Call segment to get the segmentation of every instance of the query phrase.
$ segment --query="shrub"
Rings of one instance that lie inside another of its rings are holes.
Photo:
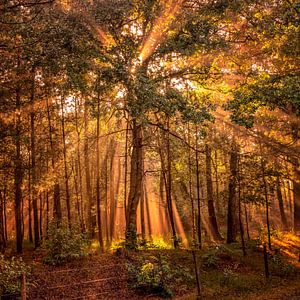
[[[19,293],[20,292],[21,284],[21,278],[22,274],[30,275],[30,270],[28,266],[22,261],[22,258],[18,259],[14,258],[14,257],[9,260],[4,258],[4,256],[0,254],[0,295],[7,294]]]
[[[134,288],[138,289],[146,293],[154,293],[166,298],[171,297],[173,293],[171,285],[173,279],[175,275],[173,269],[172,271],[169,264],[164,257],[160,256],[158,258],[153,256],[151,260],[141,260],[136,264],[131,263],[126,266],[131,276],[133,289]]]
[[[158,250],[171,249],[173,248],[171,244],[169,244],[161,237],[153,237],[149,242],[148,240],[144,246],[144,249]]]
[[[230,260],[231,258],[232,251],[228,248],[225,246],[221,245],[214,248],[209,249],[202,257],[202,263],[205,268],[217,268],[221,260]]]
[[[283,277],[287,277],[294,274],[295,270],[296,270],[294,266],[290,264],[286,263],[286,262],[283,256],[280,252],[275,253],[277,254],[272,255],[270,261],[270,265],[271,273],[278,276]]]
[[[54,222],[49,225],[48,240],[44,243],[47,251],[47,255],[43,262],[53,265],[60,265],[72,260],[77,259],[81,257],[86,256],[87,252],[88,241],[86,237],[80,232],[79,228],[75,226],[70,229],[67,224],[63,221],[58,227],[56,222]]]

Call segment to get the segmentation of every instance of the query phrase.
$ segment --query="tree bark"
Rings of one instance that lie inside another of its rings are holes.
[[[92,212],[93,202],[91,190],[90,168],[89,151],[88,130],[88,105],[86,101],[84,104],[84,161],[86,186],[87,202],[87,225],[90,238],[93,238],[95,234],[94,230],[94,226],[92,218]]]
[[[33,208],[34,233],[34,243],[36,249],[40,244],[39,225],[38,209],[37,200],[37,195],[36,186],[37,182],[36,169],[36,157],[35,134],[35,111],[34,107],[35,93],[35,71],[33,70],[32,78],[31,97],[30,102],[31,106],[30,119],[30,125],[31,131],[30,129],[31,155],[31,178],[32,182],[31,187],[31,196]]]
[[[98,239],[100,247],[101,252],[104,252],[104,246],[102,230],[101,208],[100,197],[100,147],[99,143],[100,135],[100,102],[99,95],[98,93],[97,110],[97,125],[96,146],[96,193],[97,213],[98,233]]]
[[[22,188],[21,190],[23,173],[22,170],[21,145],[21,104],[20,89],[18,86],[16,89],[16,107],[15,114],[15,148],[14,171],[14,175],[15,197],[14,207],[15,213],[16,239],[16,247],[17,253],[22,253],[23,248],[22,247],[23,240],[22,229],[22,213],[21,209],[22,199]],[[18,57],[18,68],[20,65],[20,60]]]
[[[53,187],[53,217],[57,222],[58,226],[61,221],[62,217],[61,205],[60,198],[60,188],[58,180],[55,175],[55,181]],[[47,112],[48,123],[49,133],[49,139],[51,155],[51,160],[52,170],[54,173],[55,169],[55,149],[53,139],[53,129],[51,121],[51,116],[48,98],[46,98]]]
[[[127,211],[126,226],[126,234],[125,232],[126,240],[126,247],[131,249],[135,249],[137,245],[137,207],[140,200],[142,184],[142,179],[143,175],[142,170],[142,164],[143,130],[142,125],[137,123],[137,119],[133,119],[132,124],[132,147],[131,162],[130,183],[128,199]]]
[[[284,208],[283,198],[281,190],[281,184],[280,177],[281,176],[277,175],[276,180],[276,188],[277,198],[279,206],[279,208],[281,219],[282,225],[284,230],[287,230],[288,227],[287,220]]]
[[[198,244],[198,248],[201,249],[202,247],[202,238],[201,219],[201,206],[200,187],[200,180],[199,161],[198,141],[198,129],[196,126],[196,142],[195,140],[196,147],[195,151],[196,165],[196,179],[197,199],[197,232]]]
[[[219,240],[223,239],[222,238],[219,232],[219,230],[216,217],[214,204],[213,197],[213,186],[212,177],[211,156],[212,152],[209,145],[205,145],[206,163],[206,175],[207,193],[208,209],[210,226],[213,234],[214,239]]]
[[[63,96],[61,96],[61,120],[62,132],[63,150],[64,170],[65,187],[66,191],[66,199],[67,215],[69,228],[71,228],[71,213],[70,198],[69,183],[69,179],[67,161],[67,154],[66,141],[65,126],[64,107],[64,103]]]
[[[228,244],[232,243],[236,241],[237,231],[237,201],[236,192],[237,184],[238,162],[238,153],[237,146],[233,143],[232,148],[230,154],[230,174],[228,192],[228,199],[227,222],[227,242]]]
[[[4,225],[4,199],[2,191],[0,189],[0,253],[4,253],[6,246],[5,232]]]
[[[265,161],[262,156],[261,159],[261,168],[263,184],[265,201],[266,211],[266,219],[267,229],[268,245],[270,251],[272,249],[271,240],[270,224],[269,211],[269,206],[268,191],[268,187],[265,172]]]
[[[193,244],[195,244],[196,239],[196,235],[195,216],[195,209],[193,192],[192,185],[193,185],[192,178],[192,163],[191,150],[189,146],[188,149],[188,167],[189,185],[189,194],[191,205],[191,209],[192,227],[192,236]],[[190,144],[190,127],[188,123],[188,144]]]
[[[300,173],[299,166],[295,166],[294,169],[293,191],[294,197],[294,231],[296,232],[300,231]]]

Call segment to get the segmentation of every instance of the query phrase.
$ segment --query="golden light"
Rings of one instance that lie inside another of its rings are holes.
[[[93,34],[96,38],[105,48],[109,48],[116,45],[116,44],[112,36],[109,32],[105,31],[99,26],[95,20],[88,12],[84,4],[79,0],[77,1],[65,1],[57,2],[57,6],[64,12],[68,12],[68,14],[71,9],[72,10],[74,15],[77,15],[79,19],[83,19],[85,23],[89,26]]]
[[[162,12],[155,22],[152,29],[146,37],[142,43],[139,56],[139,61],[143,62],[150,57],[152,53],[156,50],[157,47],[165,38],[170,26],[177,15],[184,1],[184,0],[171,0],[167,1],[164,1],[163,6]]]

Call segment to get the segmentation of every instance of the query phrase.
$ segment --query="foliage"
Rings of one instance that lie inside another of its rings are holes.
[[[222,259],[229,260],[231,259],[232,252],[229,248],[224,245],[220,245],[220,246],[215,247],[208,250],[202,257],[202,263],[205,268],[209,269],[218,267],[219,264]]]
[[[80,258],[85,256],[88,244],[87,238],[81,233],[78,227],[74,226],[70,229],[67,224],[63,222],[57,225],[57,222],[52,222],[49,227],[48,240],[44,243],[47,250],[47,255],[43,262],[53,265],[60,265],[72,260]]]
[[[293,275],[295,272],[295,266],[292,265],[286,262],[282,254],[278,251],[273,255],[271,256],[270,263],[270,270],[272,275],[276,275],[282,277],[287,277]]]
[[[225,268],[223,272],[218,275],[218,279],[217,279],[221,287],[226,287],[231,289],[237,292],[248,292],[260,288],[262,283],[261,278],[254,274],[244,274],[238,273],[233,270],[229,268]]]
[[[171,249],[174,247],[171,244],[166,242],[163,237],[153,237],[152,239],[146,242],[145,248],[147,249],[156,250]]]
[[[21,284],[21,278],[22,274],[30,275],[30,268],[23,262],[22,258],[18,259],[17,260],[14,256],[9,260],[10,259],[5,259],[3,255],[0,255],[0,295],[7,294],[15,293],[19,293],[20,292]]]
[[[172,297],[173,293],[173,289],[175,282],[177,283],[180,281],[192,281],[195,279],[190,274],[189,270],[188,270],[183,267],[174,267],[169,264],[166,257],[159,255],[158,257],[152,256],[147,259],[141,259],[136,263],[131,263],[126,266],[131,276],[131,284],[133,288],[137,289],[146,293],[154,293],[166,298]]]

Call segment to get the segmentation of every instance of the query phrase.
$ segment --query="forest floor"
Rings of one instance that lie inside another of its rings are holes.
[[[28,293],[28,299],[36,300],[49,299],[157,299],[171,295],[176,299],[188,300],[196,298],[196,292],[195,267],[192,252],[185,250],[142,250],[135,252],[129,252],[123,249],[104,254],[91,254],[86,257],[68,263],[61,266],[50,266],[43,263],[44,251],[28,251],[24,253],[23,258],[32,268]],[[291,300],[300,299],[300,265],[299,261],[300,245],[300,238],[290,234],[272,239],[274,249],[269,256],[270,278],[266,279],[264,275],[264,264],[262,248],[257,246],[254,242],[248,242],[247,255],[243,256],[240,245],[236,244],[206,248],[196,253],[199,259],[202,299],[247,299],[252,300],[287,299]]]

